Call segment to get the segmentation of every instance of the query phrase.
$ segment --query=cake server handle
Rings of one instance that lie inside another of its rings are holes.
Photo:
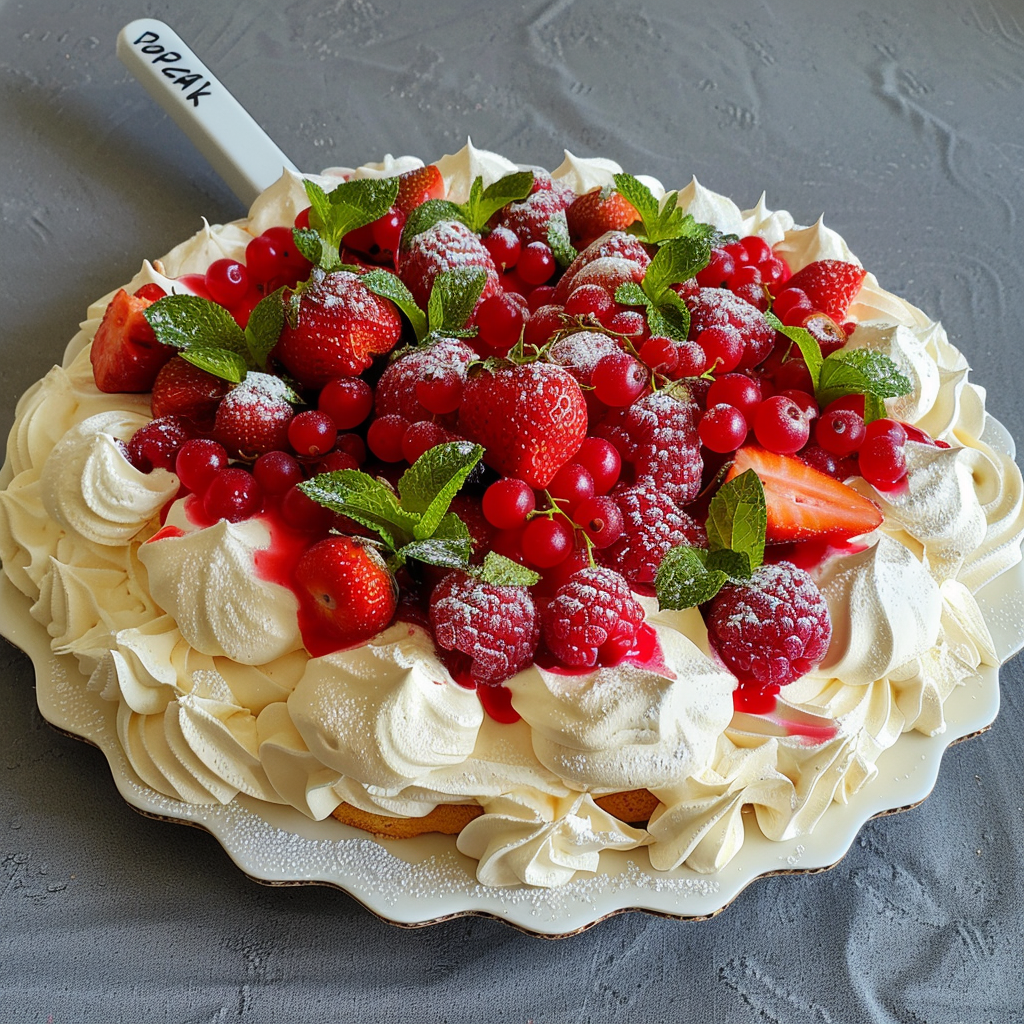
[[[287,169],[297,173],[297,169],[260,126],[170,27],[157,19],[141,18],[127,24],[117,36],[117,56],[189,138],[234,193],[247,207]]]

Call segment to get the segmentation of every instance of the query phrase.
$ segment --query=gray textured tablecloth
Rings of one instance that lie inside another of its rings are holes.
[[[6,432],[17,396],[56,360],[89,303],[196,229],[201,213],[214,222],[241,215],[240,205],[113,57],[120,26],[142,14],[170,21],[300,167],[312,170],[408,152],[434,159],[472,140],[518,160],[555,167],[567,147],[682,186],[691,176],[749,206],[760,195],[807,224],[822,212],[884,284],[942,320],[988,390],[989,408],[1022,438],[1024,5],[1017,0],[916,0],[898,4],[852,0],[691,3],[650,0],[401,3],[390,0],[104,4],[9,0],[0,6],[0,419]],[[948,751],[936,790],[921,808],[868,823],[841,864],[827,874],[760,879],[713,921],[683,923],[628,913],[571,939],[546,943],[491,920],[461,919],[412,933],[378,921],[336,890],[266,887],[251,883],[204,832],[143,819],[121,802],[100,753],[47,727],[36,712],[30,663],[5,643],[0,658],[0,1021],[662,1021],[949,1024],[1024,1021],[1024,702],[1020,661],[1002,671],[1003,709],[992,731]]]

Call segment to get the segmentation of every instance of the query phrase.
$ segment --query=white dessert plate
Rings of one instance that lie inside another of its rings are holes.
[[[553,938],[577,933],[616,913],[639,910],[680,919],[705,918],[720,912],[755,878],[790,872],[812,872],[834,865],[844,856],[861,827],[872,817],[913,806],[924,799],[935,785],[943,752],[956,741],[987,728],[1000,707],[998,670],[987,667],[977,679],[957,689],[946,702],[947,730],[938,737],[908,733],[878,759],[878,775],[845,805],[833,803],[811,835],[780,843],[765,839],[750,815],[742,851],[722,871],[705,876],[684,868],[669,872],[654,871],[643,850],[603,853],[598,871],[555,889],[489,888],[476,883],[473,862],[456,851],[454,838],[434,835],[408,840],[379,840],[335,821],[313,822],[295,810],[241,797],[227,805],[195,806],[168,799],[144,785],[127,762],[115,733],[116,705],[89,692],[73,658],[53,656],[46,630],[29,616],[27,599],[0,575],[0,633],[28,654],[35,667],[38,705],[44,718],[57,728],[98,746],[108,759],[116,785],[127,803],[145,815],[200,826],[213,834],[240,869],[255,880],[276,885],[318,883],[337,886],[383,920],[407,927],[421,926],[464,915],[487,915],[539,936]],[[1003,664],[1024,645],[1024,565],[1023,561],[977,594]],[[989,417],[984,441],[1012,456],[1015,447],[1006,429]],[[0,485],[10,479],[6,466],[0,474]]]

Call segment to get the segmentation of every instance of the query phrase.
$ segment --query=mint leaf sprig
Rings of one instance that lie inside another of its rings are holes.
[[[449,510],[452,501],[484,453],[483,447],[466,441],[454,441],[435,446],[419,457],[399,480],[397,492],[380,480],[359,470],[340,470],[320,474],[297,485],[308,497],[332,511],[344,515],[376,533],[388,553],[389,567],[394,571],[410,558],[441,567],[465,569],[473,552],[469,530],[459,516]]]
[[[615,188],[637,211],[640,217],[639,226],[634,225],[630,230],[641,242],[659,246],[678,238],[698,238],[707,241],[709,249],[724,242],[725,238],[714,226],[699,222],[690,214],[684,212],[678,205],[678,191],[668,192],[660,202],[649,188],[633,175],[621,173],[614,175]]]
[[[462,223],[478,235],[484,231],[490,218],[509,203],[523,200],[530,194],[535,179],[531,171],[520,171],[506,175],[485,188],[482,177],[477,177],[472,183],[469,197],[465,203],[459,204],[449,200],[438,199],[425,201],[410,213],[402,232],[402,246],[406,245],[410,239],[443,221],[454,220]]]
[[[480,267],[459,267],[439,273],[433,282],[426,313],[417,305],[411,292],[396,274],[380,267],[361,275],[361,281],[371,292],[393,302],[409,320],[418,345],[426,346],[443,337],[474,337],[477,333],[477,327],[467,328],[466,325],[487,283],[487,271]]]
[[[242,329],[228,310],[212,300],[189,294],[169,295],[156,301],[143,312],[158,341],[175,349],[183,359],[212,374],[235,384],[241,383],[249,370],[265,370],[271,351],[277,343],[284,323],[283,288],[263,298],[251,312],[246,328]],[[288,401],[301,402],[293,392]]]
[[[671,287],[691,278],[710,263],[711,249],[709,239],[702,236],[676,237],[662,245],[648,267],[640,284],[626,282],[616,287],[615,300],[623,305],[643,307],[652,335],[665,336],[677,342],[685,341],[689,332],[690,314],[684,299]]]
[[[753,470],[747,470],[722,486],[711,500],[706,524],[708,549],[681,544],[669,550],[660,565],[654,582],[659,604],[662,609],[684,609],[710,601],[726,583],[748,581],[755,570],[763,564],[767,521],[766,501],[762,483]]]
[[[774,314],[768,312],[764,315],[772,327],[796,344],[805,361],[812,380],[816,400],[822,409],[832,402],[848,395],[863,395],[865,401],[864,418],[867,423],[887,416],[884,400],[912,393],[912,384],[887,355],[865,349],[840,349],[823,358],[817,340],[805,328],[784,325]]]
[[[297,248],[314,265],[328,272],[341,268],[340,248],[344,235],[382,217],[393,204],[398,194],[400,183],[396,176],[382,179],[360,179],[343,182],[328,193],[312,180],[304,179],[303,184],[310,203],[309,229],[294,229],[293,235]]]

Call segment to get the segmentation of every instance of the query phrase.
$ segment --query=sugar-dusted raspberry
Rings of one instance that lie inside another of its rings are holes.
[[[723,662],[743,682],[754,680],[763,687],[778,688],[804,675],[826,655],[831,635],[831,624],[827,603],[808,573],[788,562],[761,565],[747,583],[726,585],[712,601],[707,620],[709,640]]]
[[[514,674],[531,661],[539,640],[540,622],[532,597],[525,587],[498,585],[482,581],[456,570],[447,576],[436,586],[430,598],[429,618],[437,644],[448,651],[461,653],[470,660],[469,675],[476,682],[496,686]]]
[[[598,362],[606,355],[622,352],[622,346],[619,340],[607,334],[592,330],[582,330],[559,337],[552,345],[547,354],[547,360],[564,367],[583,387],[591,386],[591,377]]]
[[[547,242],[549,229],[553,219],[568,238],[568,228],[565,216],[565,210],[575,197],[573,191],[560,186],[534,191],[522,201],[510,203],[499,216],[499,224],[515,233],[523,247],[534,242]]]
[[[417,393],[417,384],[421,381],[455,377],[465,381],[468,366],[477,356],[473,349],[464,341],[452,338],[443,338],[427,348],[413,350],[395,359],[385,370],[378,383],[374,398],[374,416],[399,415],[412,422],[432,418],[432,413],[422,405]]]
[[[703,463],[697,425],[699,409],[686,392],[665,389],[648,394],[624,409],[610,414],[594,432],[616,444],[624,461],[632,466],[635,484],[652,487],[663,492],[678,505],[684,505],[693,500],[700,491]]]
[[[403,247],[398,262],[399,276],[412,293],[416,302],[422,309],[426,309],[434,279],[443,271],[467,267],[481,267],[487,272],[487,280],[480,298],[484,300],[500,290],[497,271],[491,257],[476,234],[465,225],[456,221],[443,221],[416,235]]]
[[[127,444],[127,458],[140,472],[149,473],[155,468],[174,470],[178,452],[185,443],[197,435],[188,420],[176,415],[167,415],[151,420],[132,435]]]
[[[732,326],[738,330],[744,343],[744,350],[737,365],[740,370],[749,369],[757,365],[767,357],[774,345],[775,333],[759,309],[743,298],[726,289],[705,287],[699,289],[695,295],[686,299],[691,317],[689,335],[690,339],[696,339],[701,332],[713,326]]]
[[[615,571],[602,566],[578,570],[558,589],[542,615],[543,636],[549,650],[564,664],[571,667],[589,667],[595,665],[599,657],[604,664],[615,664],[631,650],[644,617],[643,608],[633,596],[626,578]]]
[[[563,304],[576,285],[576,278],[584,267],[597,260],[612,257],[633,261],[645,270],[652,259],[642,244],[634,237],[623,232],[613,231],[602,236],[592,243],[576,257],[566,270],[556,287],[552,300],[555,304]]]
[[[613,495],[623,513],[624,532],[616,543],[598,553],[601,562],[621,573],[633,585],[650,585],[654,583],[658,568],[666,552],[675,545],[686,544],[701,547],[707,547],[706,533],[703,526],[675,504],[669,496],[650,486],[636,486],[619,490]]]

